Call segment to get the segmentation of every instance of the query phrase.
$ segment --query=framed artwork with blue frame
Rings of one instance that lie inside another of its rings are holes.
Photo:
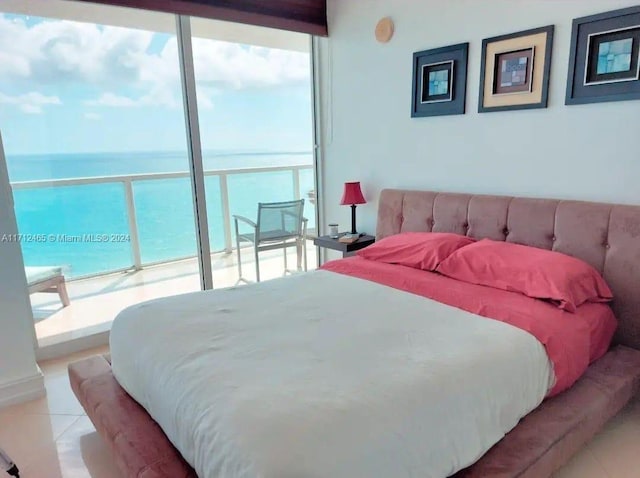
[[[417,117],[465,114],[466,86],[468,51],[468,42],[444,47],[417,52],[413,54],[412,106],[411,117]]]
[[[640,6],[636,6],[575,19],[573,21],[572,35],[565,104],[569,105],[600,102],[640,99]]]

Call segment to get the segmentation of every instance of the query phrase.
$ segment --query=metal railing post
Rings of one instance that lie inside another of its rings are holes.
[[[231,217],[229,201],[229,196],[227,176],[226,172],[219,175],[222,212],[223,218],[223,224],[225,247],[225,253],[231,253],[233,248],[232,244],[231,221]]]
[[[294,199],[298,200],[301,198],[300,183],[300,169],[296,167],[292,168],[293,177]]]
[[[134,197],[132,181],[128,180],[123,181],[125,193],[130,241],[130,245],[133,263],[135,270],[141,270],[142,268],[141,255],[137,220]]]

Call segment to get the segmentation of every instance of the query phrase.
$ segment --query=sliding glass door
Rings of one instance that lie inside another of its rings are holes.
[[[217,21],[182,18],[153,12],[57,0],[10,3],[11,11],[0,12],[0,122],[20,235],[7,239],[20,242],[28,280],[36,332],[41,347],[107,330],[120,309],[142,301],[201,289],[212,272],[215,287],[234,285],[238,279],[232,214],[240,214],[255,220],[258,202],[304,199],[309,235],[315,231],[315,213],[309,36]],[[282,250],[261,255],[262,279],[282,276],[284,271]],[[248,272],[253,271],[253,254],[242,252]],[[296,267],[296,248],[289,250],[290,270]],[[307,264],[316,264],[314,247],[308,247]],[[198,114],[189,108],[188,98],[194,98]]]
[[[208,208],[211,251],[230,251],[236,247],[234,215],[241,215],[252,221],[257,222],[258,204],[304,199],[308,237],[315,233],[315,197],[314,186],[310,43],[308,35],[192,17],[191,24],[194,69]],[[237,255],[214,255],[213,260],[214,283],[218,286],[232,285],[238,281]],[[283,276],[285,272],[284,250],[272,250],[259,255],[261,280]],[[255,257],[251,242],[241,244],[244,277],[248,280],[256,280]],[[292,247],[287,250],[287,269],[295,273],[298,263],[297,254],[306,252]],[[315,247],[306,247],[307,264],[315,268]],[[250,225],[239,222],[240,233],[254,233]]]
[[[28,279],[37,336],[43,345],[106,329],[120,310],[139,301],[199,289],[196,234],[188,160],[174,16],[132,11],[109,7],[58,2],[55,17],[13,13],[0,14],[0,119],[19,232],[19,237]]]

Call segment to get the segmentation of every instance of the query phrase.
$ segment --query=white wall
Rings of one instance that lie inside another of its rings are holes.
[[[31,309],[27,292],[23,263],[19,243],[2,239],[4,235],[16,234],[17,230],[10,187],[0,139],[0,407],[35,398],[44,394],[44,387],[42,375],[35,361],[34,344],[34,333]]]
[[[319,54],[323,113],[321,144],[324,149],[324,193],[326,222],[339,221],[346,231],[349,223],[349,208],[338,206],[344,180],[361,180],[369,204],[358,207],[359,231],[375,232],[376,199],[380,189],[390,187],[580,199],[640,204],[640,101],[616,102],[574,106],[564,106],[572,19],[637,4],[635,0],[329,0],[329,39],[321,41]],[[481,47],[482,39],[551,24],[555,27],[548,109],[477,114]],[[412,52],[470,41],[467,87],[467,115],[410,118],[411,100]],[[375,42],[374,31],[377,20],[389,15],[395,23],[395,34],[389,44]]]

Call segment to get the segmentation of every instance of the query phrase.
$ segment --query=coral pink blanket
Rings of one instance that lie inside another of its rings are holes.
[[[327,262],[320,268],[330,271],[372,281],[441,302],[481,316],[505,322],[528,332],[534,336],[543,344],[554,367],[556,381],[548,396],[553,396],[568,388],[583,374],[590,363],[603,355],[609,347],[617,322],[609,306],[595,303],[584,304],[574,313],[566,312],[545,301],[530,298],[521,294],[463,282],[448,278],[439,274],[403,266],[376,262],[356,257]]]

